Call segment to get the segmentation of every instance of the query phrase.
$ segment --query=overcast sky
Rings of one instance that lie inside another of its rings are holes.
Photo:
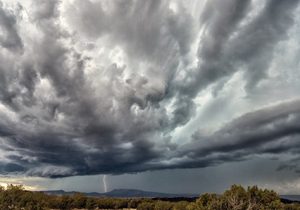
[[[276,190],[280,193],[300,193],[300,11],[299,0],[192,0],[188,1],[172,0],[19,0],[0,0],[0,184],[11,183],[20,183],[31,189],[58,189],[101,192],[118,188],[132,188],[164,192],[180,193],[221,192],[232,184],[257,185]]]

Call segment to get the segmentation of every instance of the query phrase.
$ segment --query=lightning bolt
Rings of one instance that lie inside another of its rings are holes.
[[[107,186],[106,179],[106,175],[103,175],[102,179],[104,190],[104,192],[107,192]]]

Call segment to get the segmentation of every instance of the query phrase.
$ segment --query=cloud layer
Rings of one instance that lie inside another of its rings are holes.
[[[41,0],[37,1],[15,1],[0,2],[0,174],[24,174],[29,176],[58,177],[78,175],[131,173],[170,168],[192,168],[212,166],[230,161],[241,161],[259,155],[287,160],[299,158],[300,105],[297,82],[299,64],[292,59],[286,64],[277,56],[293,42],[297,42],[298,19],[297,14],[299,0],[271,1],[249,1],[227,0],[195,1],[186,6],[178,1],[74,1]],[[214,109],[233,114],[229,116],[222,114],[214,119],[208,119],[204,114]],[[283,93],[276,94],[279,85]],[[282,66],[284,70],[279,69],[275,66]],[[278,80],[279,76],[286,80]],[[209,127],[208,132],[203,130]]]

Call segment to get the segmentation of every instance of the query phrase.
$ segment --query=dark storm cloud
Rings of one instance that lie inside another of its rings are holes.
[[[268,71],[268,67],[274,48],[279,41],[284,39],[293,22],[293,12],[299,1],[266,1],[262,10],[249,19],[248,15],[256,11],[251,1],[208,1],[200,20],[194,18],[186,8],[179,4],[177,9],[170,9],[167,1],[75,1],[71,3],[59,1],[40,0],[38,4],[30,4],[30,11],[25,5],[17,7],[24,16],[20,23],[10,10],[3,7],[0,11],[0,23],[6,34],[0,41],[2,48],[12,50],[6,53],[0,53],[1,66],[0,71],[0,170],[1,174],[21,173],[32,176],[55,177],[109,173],[115,174],[171,168],[184,168],[205,167],[225,162],[243,160],[257,154],[286,154],[295,152],[297,145],[295,141],[299,132],[299,100],[262,109],[242,116],[209,136],[190,132],[181,146],[172,140],[175,129],[185,125],[196,115],[197,109],[193,99],[207,87],[241,70],[245,72],[245,82],[250,95],[251,90]],[[110,57],[115,47],[121,47],[125,56],[125,64],[121,65]],[[191,51],[198,34],[197,29],[205,26],[195,58]],[[198,59],[197,67],[191,67],[195,59]],[[28,29],[22,29],[21,24],[28,24]],[[225,82],[217,88],[222,91]],[[21,54],[15,49],[24,49]],[[289,143],[282,147],[283,140]],[[108,53],[101,54],[103,48]],[[106,60],[99,65],[101,59]]]
[[[221,157],[220,160],[225,157],[234,155],[242,157],[246,157],[249,155],[270,154],[295,153],[299,151],[298,144],[300,136],[300,128],[299,124],[300,120],[300,100],[289,102],[266,108],[246,114],[234,120],[226,125],[221,129],[209,136],[203,136],[200,131],[193,135],[193,143],[186,145],[183,154],[189,154],[191,159],[207,157],[216,155]]]

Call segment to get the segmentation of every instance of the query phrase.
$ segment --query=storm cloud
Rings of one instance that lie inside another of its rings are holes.
[[[177,1],[104,1],[80,0],[60,1],[56,0],[22,1],[7,1],[0,2],[0,174],[24,174],[29,176],[58,177],[99,174],[121,174],[173,168],[196,168],[213,166],[227,162],[242,161],[258,156],[281,159],[284,155],[286,161],[299,159],[300,105],[297,82],[299,63],[281,64],[284,71],[275,67],[279,52],[292,41],[300,41],[292,35],[299,23],[299,0],[276,1],[272,0],[258,1],[219,0],[195,1],[187,5]],[[204,113],[215,102],[214,109],[233,114],[210,120],[209,131],[203,132],[208,120]],[[276,93],[279,87],[290,94]],[[268,97],[262,98],[260,93],[269,93]],[[236,106],[243,100],[244,105]],[[287,79],[278,80],[280,76]]]

